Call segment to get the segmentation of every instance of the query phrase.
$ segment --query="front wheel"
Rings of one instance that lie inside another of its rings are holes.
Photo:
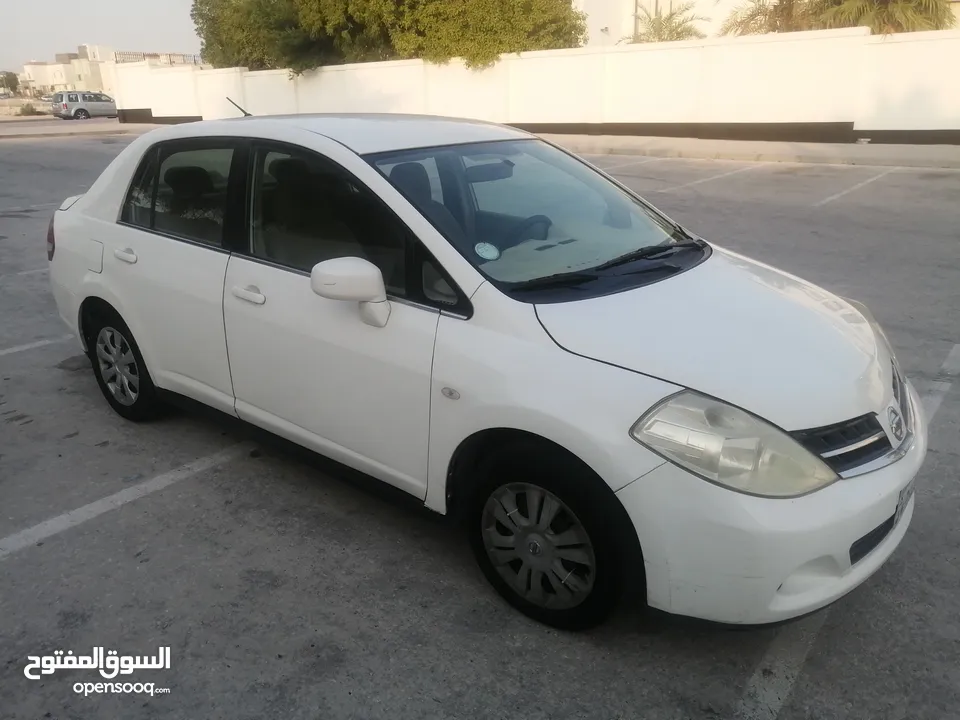
[[[466,518],[471,545],[477,561],[488,580],[509,603],[533,619],[561,629],[578,630],[598,625],[609,615],[620,595],[625,544],[616,522],[612,522],[610,504],[617,500],[600,495],[586,469],[551,454],[539,455],[538,448],[519,445],[499,452],[482,465],[483,478],[470,499]]]

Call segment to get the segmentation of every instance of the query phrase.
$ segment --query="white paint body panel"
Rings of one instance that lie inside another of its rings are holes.
[[[643,546],[649,605],[673,613],[727,623],[758,624],[784,620],[822,608],[853,590],[881,567],[901,542],[912,518],[916,499],[911,499],[898,523],[875,548],[851,568],[849,553],[850,545],[895,515],[900,491],[916,476],[926,456],[928,427],[913,387],[909,389],[916,419],[914,444],[904,458],[882,469],[832,484],[817,492],[794,499],[768,499],[733,493],[695,477],[668,462],[617,493],[633,521]]]
[[[663,610],[734,623],[768,622],[812,611],[847,593],[881,565],[899,543],[912,515],[913,500],[897,527],[853,569],[843,563],[852,542],[894,514],[898,492],[916,475],[926,453],[926,428],[912,389],[917,421],[913,448],[898,462],[800,498],[772,500],[742,495],[702,481],[631,439],[629,429],[652,405],[685,387],[716,395],[790,430],[831,424],[883,409],[892,396],[890,357],[861,315],[846,302],[794,277],[720,249],[697,268],[643,288],[592,300],[536,306],[512,300],[488,283],[382,175],[354,152],[524,136],[516,130],[480,123],[418,118],[298,118],[230,120],[162,128],[136,139],[115,159],[85,195],[55,216],[56,252],[50,267],[51,288],[63,321],[77,334],[80,304],[93,295],[111,304],[130,326],[157,385],[210,404],[405,490],[438,512],[446,512],[448,474],[458,446],[477,432],[501,427],[525,431],[558,443],[591,467],[626,508],[643,547],[649,602]],[[469,320],[390,298],[390,315],[384,328],[362,322],[358,303],[322,298],[311,290],[309,275],[116,224],[131,177],[145,152],[157,140],[215,136],[264,138],[309,148],[342,165],[394,210],[470,299],[473,313]],[[103,244],[101,273],[89,255],[90,240]],[[137,262],[122,262],[114,251],[133,250]]]
[[[99,283],[121,301],[123,309],[117,308],[136,339],[155,383],[159,387],[189,396],[227,412],[233,412],[233,396],[223,323],[222,290],[229,254],[205,247],[111,223],[94,220],[87,227],[104,244],[104,261]],[[132,250],[138,260],[132,264],[119,259],[114,251]],[[91,294],[100,294],[92,288]]]
[[[845,301],[809,283],[742,256],[715,248],[713,255],[697,267],[667,280],[621,294],[576,302],[538,306],[538,316],[556,341],[567,350],[680,384],[737,405],[788,430],[818,427],[884,409],[890,386],[890,358],[861,314]]]
[[[426,491],[431,366],[439,313],[393,302],[389,322],[381,329],[361,322],[358,302],[324,299],[312,292],[308,276],[233,256],[228,267],[223,306],[239,417],[298,442],[307,441],[312,448],[397,486],[423,499]],[[234,297],[231,287],[255,285],[266,299],[262,306]]]

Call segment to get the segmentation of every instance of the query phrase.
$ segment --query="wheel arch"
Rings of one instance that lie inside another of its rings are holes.
[[[638,534],[628,513],[613,490],[590,465],[571,450],[548,438],[530,431],[507,427],[493,427],[475,432],[460,442],[450,459],[445,490],[446,496],[446,514],[457,524],[462,523],[471,485],[479,480],[479,475],[475,473],[479,458],[485,454],[514,443],[525,443],[530,445],[532,450],[539,453],[555,453],[580,469],[591,484],[591,492],[607,504],[611,513],[610,521],[615,525],[618,533],[628,545],[624,554],[625,582],[631,589],[645,594],[646,584],[642,549]]]
[[[96,313],[101,312],[113,313],[122,318],[121,314],[111,303],[99,296],[92,295],[85,298],[80,304],[78,311],[78,332],[84,351],[89,353],[92,344],[92,340],[89,336],[89,329],[88,324],[92,319]]]

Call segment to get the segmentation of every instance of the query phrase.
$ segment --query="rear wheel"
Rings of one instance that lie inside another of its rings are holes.
[[[536,444],[521,443],[503,449],[481,463],[481,477],[468,502],[466,520],[470,541],[476,560],[490,583],[509,603],[533,619],[561,629],[584,629],[599,624],[608,616],[620,596],[624,553],[627,546],[615,518],[617,509],[610,506],[618,501],[595,490],[594,477],[587,477],[589,470],[552,453],[542,453]]]
[[[161,413],[162,406],[139,349],[129,329],[115,312],[101,310],[92,317],[86,330],[89,352],[95,376],[102,393],[113,409],[124,418],[134,421],[142,421],[155,418]]]
[[[90,115],[88,111],[84,109],[78,109],[75,113],[75,118],[82,120],[90,119]]]

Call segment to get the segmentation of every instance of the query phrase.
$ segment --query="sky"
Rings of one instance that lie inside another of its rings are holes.
[[[55,53],[76,52],[79,44],[104,45],[116,50],[151,52],[199,53],[200,45],[190,16],[191,0],[0,0],[0,70],[22,71],[22,65],[29,60],[53,61]]]

